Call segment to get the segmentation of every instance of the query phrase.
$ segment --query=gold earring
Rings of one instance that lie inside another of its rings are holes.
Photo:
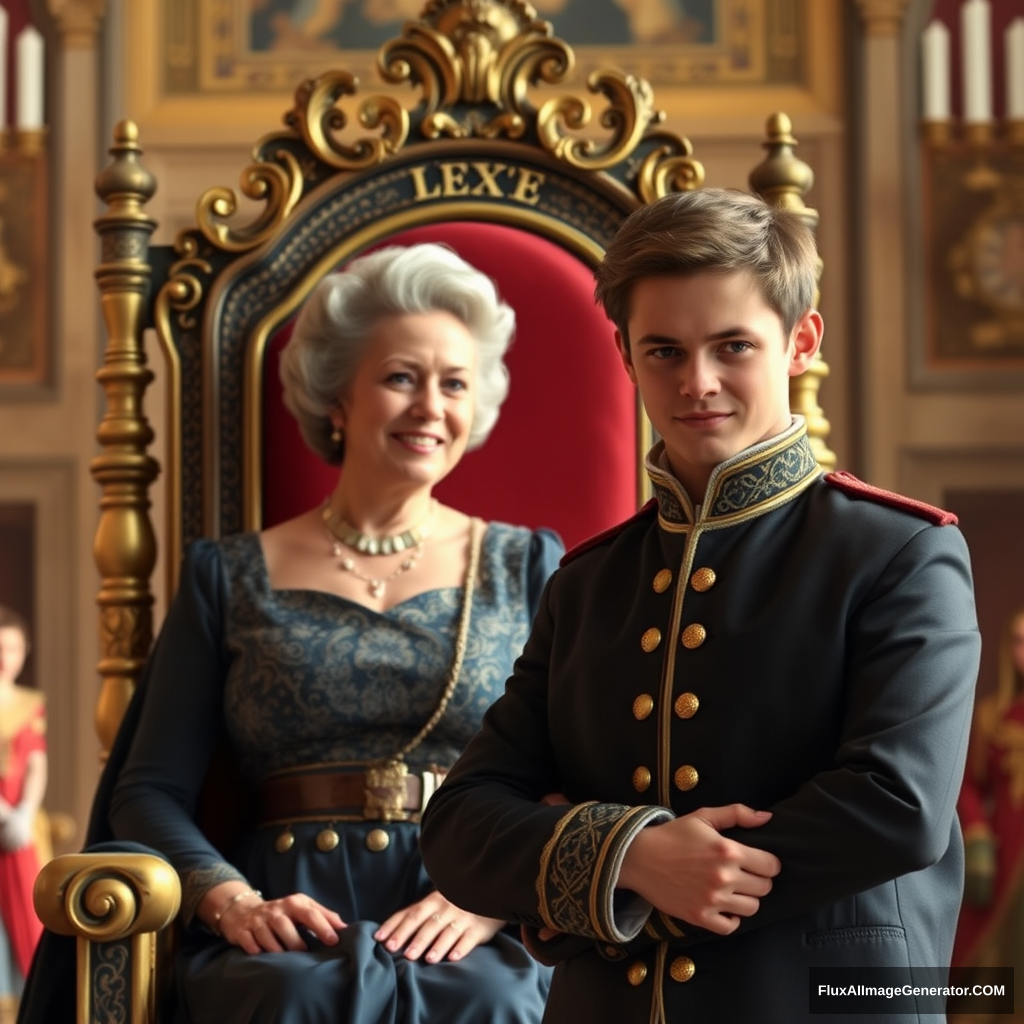
[[[339,427],[334,427],[330,436],[331,442],[336,446],[340,446],[344,439],[344,431]]]

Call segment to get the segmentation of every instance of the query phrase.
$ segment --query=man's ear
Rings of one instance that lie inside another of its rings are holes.
[[[823,321],[819,312],[813,308],[805,312],[795,325],[791,333],[790,341],[792,346],[789,369],[789,376],[798,376],[807,369],[820,347],[823,335]]]
[[[615,330],[615,342],[624,367],[632,383],[636,386],[637,382],[629,347],[619,330]]]

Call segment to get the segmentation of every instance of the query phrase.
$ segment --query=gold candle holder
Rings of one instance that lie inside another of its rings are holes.
[[[15,128],[13,135],[13,148],[17,151],[29,155],[34,155],[44,152],[47,132],[45,127],[31,129],[21,128]]]
[[[1009,146],[1016,151],[1024,151],[1024,118],[1008,119],[1004,124],[1004,136]]]
[[[922,132],[925,142],[931,147],[937,149],[948,148],[953,140],[953,125],[951,121],[947,120],[926,120],[922,122]]]
[[[998,186],[1000,176],[992,167],[990,159],[996,140],[994,124],[989,121],[964,123],[962,129],[963,138],[969,153],[974,157],[974,164],[965,174],[964,181],[967,188],[977,191],[987,190]]]

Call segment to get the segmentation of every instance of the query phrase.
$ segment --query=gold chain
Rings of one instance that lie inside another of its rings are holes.
[[[471,522],[469,558],[463,592],[463,599],[453,658],[448,680],[440,700],[431,717],[412,740],[388,760],[400,761],[426,738],[443,716],[458,684],[467,644],[471,613],[472,600],[477,572],[484,522],[478,518],[473,518]]]

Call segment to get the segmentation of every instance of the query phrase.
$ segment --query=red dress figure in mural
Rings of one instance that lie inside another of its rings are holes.
[[[1000,649],[997,691],[977,702],[968,763],[958,808],[965,835],[966,859],[966,888],[954,950],[954,966],[1024,967],[1024,809],[1024,607],[1010,616]]]
[[[44,699],[40,691],[15,685],[29,649],[26,623],[15,613],[0,605],[0,1024],[13,1022],[17,1002],[42,926],[33,909],[32,890],[39,864],[33,831],[46,784],[47,766]]]

